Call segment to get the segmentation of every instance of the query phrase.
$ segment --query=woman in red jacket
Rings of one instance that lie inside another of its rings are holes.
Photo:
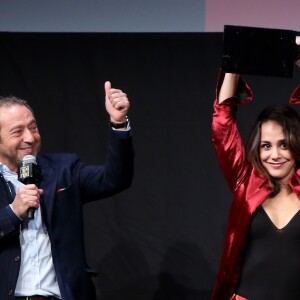
[[[262,111],[258,117],[245,148],[238,130],[236,120],[236,113],[238,106],[252,101],[252,92],[246,82],[242,80],[238,74],[221,74],[218,82],[217,97],[214,103],[214,110],[212,127],[213,131],[213,141],[220,165],[234,198],[229,215],[224,247],[219,272],[212,296],[213,300],[243,299],[258,300],[266,299],[279,300],[293,300],[300,299],[300,181],[300,116],[289,106],[277,106],[269,107]],[[290,98],[295,102],[299,101],[300,85]],[[243,100],[239,96],[239,91],[246,92],[247,96]]]

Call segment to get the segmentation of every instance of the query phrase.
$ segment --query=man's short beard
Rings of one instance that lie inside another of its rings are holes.
[[[22,158],[21,160],[18,156],[15,160],[15,162],[19,167],[22,163]]]

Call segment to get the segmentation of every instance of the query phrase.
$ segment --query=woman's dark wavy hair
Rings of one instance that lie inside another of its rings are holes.
[[[279,105],[275,106],[270,106],[264,109],[259,115],[251,131],[246,143],[247,157],[249,161],[255,168],[259,172],[268,179],[273,190],[273,197],[280,191],[280,186],[278,182],[273,178],[269,174],[263,166],[260,157],[261,132],[261,128],[262,124],[270,120],[275,122],[279,124],[283,129],[285,134],[287,146],[296,162],[296,168],[300,168],[300,117],[296,111],[289,106],[284,106]]]

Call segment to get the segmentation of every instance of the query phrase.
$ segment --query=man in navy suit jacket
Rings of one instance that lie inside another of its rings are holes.
[[[41,141],[34,113],[26,102],[15,97],[1,98],[0,103],[0,268],[1,275],[0,286],[0,299],[52,299],[75,300],[96,300],[95,290],[91,278],[93,273],[87,266],[84,247],[82,211],[82,204],[105,197],[113,195],[129,187],[131,183],[133,174],[133,159],[132,140],[127,115],[130,104],[126,94],[120,90],[112,88],[110,82],[105,82],[105,106],[110,118],[112,128],[109,139],[107,161],[102,165],[90,165],[83,162],[74,154],[40,154]],[[41,171],[41,182],[39,186],[32,184],[24,185],[18,181],[18,169],[25,155],[34,156]],[[27,213],[30,208],[35,210],[34,219],[29,221]]]

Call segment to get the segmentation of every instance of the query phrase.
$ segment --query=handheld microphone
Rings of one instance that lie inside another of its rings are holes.
[[[30,155],[26,155],[23,159],[18,171],[18,180],[24,184],[26,185],[29,184],[33,184],[37,185],[40,183],[41,179],[41,171],[38,165],[37,164],[36,159],[34,156]],[[34,217],[35,208],[29,208],[28,213],[28,219],[32,220]]]

